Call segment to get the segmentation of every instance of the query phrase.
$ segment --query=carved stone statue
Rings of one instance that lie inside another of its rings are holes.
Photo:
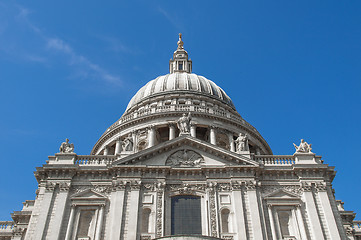
[[[293,143],[293,145],[294,145],[296,149],[296,153],[312,153],[311,150],[312,150],[311,145],[313,144],[308,144],[308,143],[303,140],[305,139],[301,139],[301,142],[299,146],[297,146],[297,145]]]
[[[184,112],[182,116],[182,117],[178,119],[177,124],[178,127],[180,131],[180,135],[185,134],[190,134],[190,122],[192,118],[191,119],[191,115],[189,112],[188,117]]]
[[[236,145],[236,152],[238,153],[246,151],[249,151],[248,140],[248,136],[249,135],[240,133],[238,137],[235,141]]]
[[[130,133],[123,141],[122,143],[123,151],[133,151],[133,141],[132,136]]]
[[[66,142],[63,142],[60,147],[59,149],[60,153],[73,153],[74,151],[74,146],[72,142],[70,145],[69,140],[70,139],[66,139]]]

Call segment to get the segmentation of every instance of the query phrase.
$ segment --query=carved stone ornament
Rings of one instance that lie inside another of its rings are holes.
[[[190,113],[188,113],[188,117],[184,112],[182,116],[182,117],[177,120],[177,125],[180,131],[180,135],[183,135],[190,134],[190,123],[192,118]]]
[[[312,150],[311,145],[313,144],[308,144],[308,143],[303,140],[305,139],[301,139],[301,142],[299,146],[297,146],[297,145],[293,143],[294,146],[296,150],[296,153],[312,153],[311,150]]]
[[[69,140],[70,139],[66,139],[66,142],[63,142],[60,147],[59,149],[60,153],[73,153],[74,151],[74,146],[72,142],[70,145]]]
[[[185,184],[178,185],[180,184],[174,184],[168,185],[168,189],[171,191],[176,192],[180,194],[193,194],[198,191],[204,191],[206,187],[206,185],[204,184],[189,184],[185,183]]]
[[[302,194],[302,190],[300,186],[298,185],[287,185],[283,186],[275,185],[273,186],[263,186],[262,189],[262,193],[263,195],[267,195],[268,194],[276,191],[281,189],[287,191],[285,192],[290,192],[296,194],[296,195],[300,195]]]
[[[203,157],[198,153],[194,151],[184,149],[186,150],[180,150],[170,155],[166,161],[166,165],[169,165],[177,167],[199,167],[201,163],[205,162],[204,161]]]

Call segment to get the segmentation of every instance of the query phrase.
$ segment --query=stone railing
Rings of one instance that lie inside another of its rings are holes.
[[[257,130],[251,125],[242,119],[239,115],[231,113],[231,112],[220,108],[204,106],[187,104],[173,104],[169,105],[156,106],[144,109],[140,109],[128,114],[123,115],[120,120],[115,123],[109,128],[110,130],[115,128],[119,125],[139,117],[145,116],[156,113],[171,112],[192,112],[207,113],[226,118],[228,118],[234,121],[241,122],[245,125],[250,128],[258,134]]]
[[[14,222],[12,221],[0,221],[0,233],[7,233],[11,232],[14,227]]]
[[[265,165],[290,165],[295,164],[295,157],[292,155],[256,155],[255,158],[255,160],[264,164]]]
[[[75,164],[83,166],[102,165],[106,165],[110,164],[115,161],[118,157],[119,156],[111,155],[77,155],[77,156],[74,163]]]

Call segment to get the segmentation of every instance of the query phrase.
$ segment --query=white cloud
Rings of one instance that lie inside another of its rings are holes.
[[[47,33],[32,22],[30,18],[32,11],[22,6],[13,4],[5,4],[0,2],[0,10],[3,9],[7,14],[4,19],[0,19],[0,34],[3,30],[2,39],[0,49],[2,52],[17,59],[45,64],[49,64],[56,59],[54,59],[54,54],[50,54],[50,52],[65,55],[66,62],[70,67],[74,75],[82,76],[84,78],[90,78],[111,84],[113,86],[121,86],[122,84],[120,77],[112,74],[102,67],[86,57],[79,53],[72,47],[62,39],[58,37],[50,37]],[[16,20],[10,23],[17,27],[24,27],[31,30],[35,34],[27,36],[34,41],[38,41],[38,44],[34,47],[25,46],[24,41],[28,40],[19,35],[14,39],[6,39],[6,29],[1,27],[1,23],[5,23]],[[116,48],[123,51],[128,51],[124,45],[117,43]]]

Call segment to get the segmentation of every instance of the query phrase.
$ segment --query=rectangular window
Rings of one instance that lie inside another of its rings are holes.
[[[183,63],[181,61],[178,65],[178,70],[183,70]]]
[[[171,204],[171,234],[174,235],[181,234],[198,235],[202,235],[201,216],[201,201],[200,197],[196,196],[192,196],[178,196],[172,197]]]

